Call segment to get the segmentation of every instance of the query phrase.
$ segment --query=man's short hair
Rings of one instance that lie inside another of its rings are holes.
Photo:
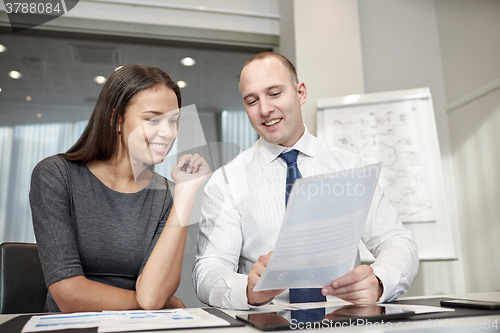
[[[298,78],[296,70],[293,64],[284,56],[280,54],[272,52],[263,52],[253,56],[243,65],[242,70],[249,64],[254,61],[257,60],[263,60],[269,58],[274,58],[280,61],[287,70],[288,71],[293,85],[295,86],[299,83]]]

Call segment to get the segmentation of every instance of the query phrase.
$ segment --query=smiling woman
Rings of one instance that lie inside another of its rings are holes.
[[[140,93],[132,100],[123,119],[118,126],[119,130],[124,140],[124,145],[118,145],[118,150],[122,149],[125,151],[117,153],[127,155],[130,160],[136,181],[140,178],[141,173],[148,169],[143,166],[162,163],[165,157],[172,147],[173,143],[177,136],[179,112],[177,99],[173,90],[165,86],[158,86],[144,91]]]
[[[162,69],[136,64],[124,66],[113,73],[104,85],[88,124],[78,142],[65,153],[44,159],[33,170],[30,197],[34,229],[43,270],[48,288],[46,311],[61,311],[65,312],[183,307],[183,303],[173,296],[179,284],[189,214],[192,208],[196,191],[210,173],[207,162],[198,155],[183,155],[170,173],[177,184],[175,188],[163,177],[154,172],[150,166],[162,162],[176,138],[181,101],[180,89]]]

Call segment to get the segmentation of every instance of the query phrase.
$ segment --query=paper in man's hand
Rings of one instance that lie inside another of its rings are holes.
[[[378,163],[357,168],[340,171],[334,174],[297,179],[291,191],[282,227],[274,250],[266,269],[256,285],[254,291],[270,290],[290,288],[315,288],[330,285],[333,280],[346,274],[354,268],[359,244],[374,192],[377,186],[382,163]]]

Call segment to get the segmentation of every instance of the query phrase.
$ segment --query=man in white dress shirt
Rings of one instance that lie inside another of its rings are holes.
[[[273,53],[261,53],[251,58],[243,67],[240,78],[240,90],[249,120],[260,138],[252,147],[243,152],[226,166],[216,171],[206,186],[202,209],[203,216],[198,239],[198,250],[193,271],[193,281],[196,293],[201,301],[212,306],[234,309],[247,309],[251,306],[266,304],[271,301],[285,303],[289,302],[289,290],[279,290],[254,292],[253,288],[266,267],[278,236],[285,213],[285,192],[287,173],[287,164],[279,155],[290,150],[298,150],[297,165],[303,178],[366,165],[359,155],[339,149],[320,141],[309,133],[302,120],[301,109],[307,98],[307,90],[304,83],[298,81],[295,69],[286,57]],[[402,226],[394,209],[378,187],[375,192],[362,236],[362,240],[377,260],[371,265],[358,265],[354,270],[321,289],[321,293],[329,298],[334,296],[356,304],[370,304],[392,300],[407,290],[418,269],[417,248],[409,231]]]

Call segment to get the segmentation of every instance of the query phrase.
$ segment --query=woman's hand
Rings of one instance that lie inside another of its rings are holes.
[[[174,167],[171,173],[172,178],[176,184],[176,186],[181,185],[187,185],[195,190],[197,190],[206,180],[211,172],[209,167],[205,159],[198,154],[190,155],[192,154],[186,154],[179,158],[178,163]]]
[[[189,224],[190,215],[196,198],[196,193],[201,185],[206,181],[210,173],[210,169],[206,161],[198,154],[187,154],[182,156],[174,167],[171,173],[173,179],[175,183],[174,198],[174,206],[169,215],[175,215],[178,219],[168,219],[167,224],[179,225],[183,227]]]

